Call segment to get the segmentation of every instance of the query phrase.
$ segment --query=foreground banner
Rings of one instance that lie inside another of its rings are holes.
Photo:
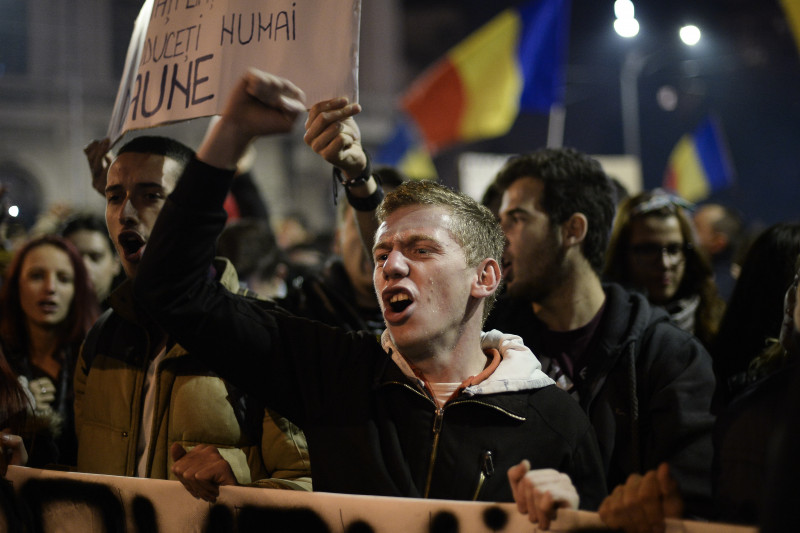
[[[248,68],[254,67],[289,79],[305,91],[309,104],[328,98],[347,96],[352,102],[358,99],[358,61],[361,0],[146,0],[135,23],[107,136],[115,143],[126,131],[188,119],[219,114],[231,88]]]
[[[16,502],[0,502],[0,531],[8,531],[9,516],[15,513],[29,516],[34,521],[33,530],[45,533],[57,532],[106,533],[167,532],[196,533],[217,531],[232,532],[282,532],[293,531],[307,533],[445,533],[536,532],[540,530],[517,511],[514,504],[360,496],[240,487],[222,487],[217,501],[214,505],[193,498],[179,482],[49,471],[20,467],[10,467],[7,477],[13,485]],[[570,531],[603,527],[595,513],[562,510],[550,531]],[[667,532],[702,533],[756,533],[756,529],[717,524],[675,520],[668,523]]]

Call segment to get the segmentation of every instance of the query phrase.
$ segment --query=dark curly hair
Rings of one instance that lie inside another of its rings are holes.
[[[615,192],[611,182],[597,161],[589,156],[571,148],[546,148],[510,159],[497,175],[494,183],[501,192],[506,190],[518,179],[528,177],[541,180],[544,185],[542,208],[548,216],[552,227],[562,224],[576,213],[582,213],[588,221],[587,233],[582,245],[583,254],[598,275],[603,267],[606,248],[615,212]]]

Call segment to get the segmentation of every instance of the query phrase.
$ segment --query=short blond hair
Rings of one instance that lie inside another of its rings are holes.
[[[375,213],[379,223],[383,222],[393,213],[401,208],[413,206],[441,206],[450,212],[453,221],[449,229],[464,253],[467,266],[474,267],[487,258],[491,258],[501,264],[505,240],[503,232],[498,222],[490,210],[467,195],[433,181],[423,180],[403,183],[395,191],[389,192]],[[496,292],[487,298],[483,313],[484,322],[494,304],[496,297]]]

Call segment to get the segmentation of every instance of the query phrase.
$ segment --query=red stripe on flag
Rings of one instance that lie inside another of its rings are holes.
[[[677,180],[677,176],[675,168],[670,166],[667,169],[664,176],[662,186],[666,189],[670,191],[677,191],[678,187]]]
[[[413,86],[402,102],[403,109],[414,118],[431,152],[460,139],[460,129],[466,103],[466,95],[458,72],[449,60],[444,60],[432,68],[432,70]]]

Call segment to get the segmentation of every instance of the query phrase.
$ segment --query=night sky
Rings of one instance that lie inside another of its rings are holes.
[[[648,58],[639,78],[641,145],[644,186],[649,189],[660,185],[670,151],[681,136],[690,131],[709,113],[719,121],[726,136],[737,175],[736,185],[709,198],[738,208],[747,222],[760,227],[780,221],[800,219],[800,56],[778,0],[633,0],[641,29],[634,39],[623,39],[613,31],[613,0],[572,0],[565,104],[566,112],[564,144],[592,154],[619,154],[624,152],[620,96],[620,72],[627,53],[638,53]],[[408,75],[407,83],[469,34],[505,8],[520,3],[508,0],[402,0],[404,34],[402,71]],[[546,144],[547,116],[521,114],[508,136],[465,145],[444,152],[434,160],[444,181],[456,183],[457,157],[463,150],[511,153],[533,150]],[[114,33],[123,36],[114,48],[121,66],[128,43],[129,27],[141,4],[140,0],[116,0],[120,24],[128,29]],[[699,26],[704,33],[700,44],[691,50],[677,40],[678,26],[690,22]],[[660,89],[677,95],[677,106],[671,111],[661,108],[656,97]]]
[[[709,198],[736,207],[750,225],[762,226],[785,220],[800,220],[800,54],[777,0],[633,1],[641,28],[639,36],[624,40],[613,31],[613,0],[572,0],[565,110],[566,114],[564,144],[592,154],[618,154],[624,152],[620,96],[620,72],[627,53],[637,53],[647,58],[639,78],[641,144],[644,185],[647,189],[660,185],[669,154],[680,136],[692,130],[709,113],[718,119],[726,136],[737,175],[736,185]],[[431,63],[499,11],[518,2],[405,0],[406,58],[412,75]],[[437,168],[444,179],[455,172],[457,155],[463,150],[514,153],[538,148],[546,143],[547,117],[521,114],[508,136],[450,149],[436,159]],[[677,38],[678,27],[691,21],[703,30],[703,40],[694,48],[685,47]],[[673,110],[665,110],[656,98],[659,91],[678,96]]]

